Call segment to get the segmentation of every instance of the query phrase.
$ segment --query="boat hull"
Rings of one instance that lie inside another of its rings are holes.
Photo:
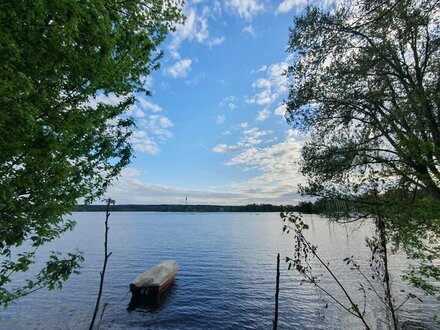
[[[170,260],[172,261],[165,261],[153,267],[152,268],[136,277],[130,285],[130,289],[133,295],[138,296],[145,296],[148,298],[156,298],[171,285],[174,281],[177,273],[178,267],[176,261]]]

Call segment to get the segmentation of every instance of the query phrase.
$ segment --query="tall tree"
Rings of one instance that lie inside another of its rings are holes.
[[[73,209],[79,197],[89,202],[102,196],[112,179],[119,175],[122,168],[129,163],[132,152],[129,139],[134,122],[123,113],[135,102],[136,93],[148,93],[144,86],[145,77],[158,67],[161,56],[158,46],[177,23],[182,21],[181,9],[182,3],[178,0],[126,0],[57,1],[43,0],[0,1],[0,240],[0,255],[3,261],[0,270],[0,304],[5,304],[16,297],[42,286],[56,287],[76,270],[82,257],[75,253],[62,260],[55,253],[34,280],[29,280],[24,287],[13,289],[7,285],[17,271],[26,271],[33,262],[37,248],[73,227],[73,222],[63,220],[62,216]],[[92,100],[98,96],[114,93],[119,101],[111,105],[100,102],[94,106]],[[14,256],[12,249],[23,244],[30,246],[31,251]]]
[[[434,261],[440,258],[440,0],[353,0],[340,2],[331,12],[310,7],[303,16],[296,18],[290,33],[289,50],[292,54],[293,63],[288,70],[291,86],[287,102],[288,120],[294,127],[310,133],[310,139],[303,149],[302,171],[309,180],[303,192],[371,205],[369,190],[379,189],[379,211],[386,219],[386,230],[396,245],[405,248],[409,256],[419,259],[421,266],[410,270],[408,277],[414,284],[433,292],[439,288],[431,285],[427,277],[440,278],[440,272]]]

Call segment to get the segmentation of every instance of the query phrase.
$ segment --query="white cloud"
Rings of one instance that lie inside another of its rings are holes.
[[[158,121],[162,127],[167,128],[173,127],[174,125],[171,121],[171,120],[165,117],[159,116],[155,116],[158,117]],[[153,117],[152,115],[151,117]]]
[[[228,0],[226,3],[228,7],[232,9],[234,11],[241,17],[246,19],[247,20],[252,20],[253,17],[258,13],[264,10],[264,6],[263,3],[257,0]]]
[[[136,152],[144,152],[153,155],[159,154],[160,150],[159,143],[162,143],[172,137],[172,133],[169,129],[174,126],[170,119],[164,116],[156,114],[152,115],[145,115],[137,120],[137,125],[138,129],[134,131],[130,138],[130,142]]]
[[[294,9],[302,9],[308,5],[319,6],[326,9],[332,6],[342,3],[342,1],[340,0],[283,0],[277,7],[276,11],[274,12],[277,14],[281,14],[289,12]]]
[[[109,93],[108,95],[101,94],[94,97],[89,97],[89,98],[85,105],[93,108],[96,109],[99,103],[115,106],[126,100],[129,96],[123,97],[125,96],[117,96],[117,95],[113,93]]]
[[[227,153],[236,151],[240,150],[240,147],[235,145],[217,144],[219,145],[214,146],[212,150],[217,153]]]
[[[192,64],[192,60],[187,58],[187,59],[180,60],[170,67],[165,71],[168,76],[175,78],[180,78],[185,77],[187,76]]]
[[[244,194],[263,194],[277,196],[278,198],[293,199],[298,198],[297,192],[299,184],[304,183],[304,178],[300,175],[298,162],[301,156],[301,151],[304,139],[297,137],[290,137],[283,142],[262,148],[256,147],[252,147],[244,150],[232,158],[227,164],[229,166],[239,166],[246,171],[255,171],[259,174],[249,179],[237,182],[232,186],[234,191],[239,191]]]
[[[143,108],[151,111],[155,113],[160,112],[164,111],[163,110],[159,105],[153,103],[141,98],[137,101],[142,105]]]
[[[298,194],[281,190],[275,191],[269,187],[257,189],[247,187],[243,187],[243,183],[230,184],[220,187],[215,187],[204,189],[191,189],[167,185],[152,184],[144,181],[142,178],[142,172],[131,168],[127,168],[122,171],[121,177],[110,186],[107,193],[120,204],[185,204],[185,197],[188,196],[188,204],[236,205],[243,205],[253,203],[262,203],[283,204],[292,203],[295,199],[299,199]]]
[[[275,114],[280,116],[284,116],[287,110],[287,108],[286,104],[283,104],[279,106],[275,109],[274,114],[275,112]]]
[[[216,119],[216,123],[218,124],[222,124],[224,123],[226,118],[225,119],[225,115],[218,115]]]
[[[240,205],[250,203],[246,195],[234,192],[230,192],[229,189],[216,190],[212,189],[191,189],[165,185],[152,184],[142,180],[142,172],[135,169],[127,168],[122,171],[121,177],[112,184],[107,193],[119,204],[185,204],[185,196],[188,196],[188,203],[195,204]]]
[[[220,144],[216,145],[212,150],[217,153],[224,153],[241,151],[267,142],[273,141],[273,139],[267,139],[265,138],[273,134],[273,130],[261,130],[255,127],[250,127],[248,123],[244,122],[237,127],[242,130],[241,135],[237,143],[232,145]],[[229,132],[222,135],[226,135],[230,134],[230,131],[226,131]]]
[[[250,143],[246,145],[238,143],[234,145],[218,144],[213,148],[213,152],[226,154],[233,153],[226,166],[237,167],[243,171],[247,171],[249,179],[226,183],[221,187],[202,189],[189,189],[164,185],[157,185],[144,182],[141,178],[142,173],[137,170],[128,168],[123,171],[121,179],[115,182],[108,193],[121,204],[128,203],[151,204],[167,203],[184,204],[184,196],[188,196],[189,204],[230,204],[240,205],[252,203],[292,204],[303,199],[298,193],[298,185],[305,182],[305,178],[300,174],[298,162],[301,158],[301,149],[308,137],[297,130],[289,129],[286,133],[286,141],[265,146]],[[159,152],[158,146],[144,133],[136,133],[134,137],[136,141],[136,148],[154,154]],[[246,123],[242,123],[243,137],[259,138],[271,135],[272,131],[263,131],[256,128],[252,128]]]
[[[149,154],[154,155],[158,154],[160,151],[158,144],[149,137],[146,131],[141,131],[137,130],[139,131],[134,131],[131,137],[130,138],[130,142],[132,145],[135,151],[144,152]]]
[[[300,131],[296,129],[290,129],[285,133],[287,133],[287,137],[290,139],[291,138],[300,139],[304,139],[306,136]]]
[[[298,193],[298,185],[304,183],[305,179],[300,173],[298,164],[301,158],[301,153],[302,147],[308,138],[297,130],[290,129],[285,131],[286,137],[284,141],[277,143],[277,137],[273,137],[273,131],[269,130],[262,130],[256,127],[251,127],[247,122],[243,122],[234,128],[242,130],[242,133],[238,141],[234,144],[218,144],[213,149],[214,152],[226,154],[232,154],[229,159],[225,164],[226,166],[235,167],[247,172],[248,179],[236,182],[230,183],[230,191],[237,192],[246,196],[251,200],[258,200],[260,197],[267,196],[283,203],[293,203],[302,199]]]
[[[129,108],[125,115],[133,116],[136,121],[136,128],[130,138],[130,142],[136,152],[144,152],[153,155],[159,154],[160,150],[159,143],[163,143],[173,135],[170,129],[174,126],[170,119],[160,113],[164,111],[159,105],[141,98],[139,98],[136,103]],[[89,99],[88,105],[95,107],[100,103],[116,105],[125,100],[125,97],[119,97],[114,94],[106,95],[100,95],[94,98]]]
[[[257,69],[252,71],[252,73],[258,73],[266,71],[268,67],[266,66],[268,65],[262,65],[261,67]]]
[[[236,101],[236,97],[232,95],[227,97],[226,97],[220,102],[220,106],[225,107],[226,107],[231,110],[235,110],[233,109],[237,108]]]
[[[137,127],[130,139],[130,142],[136,152],[144,152],[153,155],[159,154],[160,150],[159,143],[163,143],[168,139],[172,137],[172,133],[169,129],[174,126],[170,119],[159,113],[163,112],[163,110],[159,105],[141,98],[140,98],[137,103],[130,108],[129,113],[135,117],[136,121]]]
[[[252,87],[261,91],[257,93],[252,97],[246,101],[251,104],[255,103],[259,105],[269,105],[282,96],[288,91],[288,81],[286,75],[283,74],[287,70],[288,66],[287,62],[281,62],[270,65],[269,67],[263,67],[257,70],[257,72],[264,72],[266,76],[264,78],[260,78],[253,82]]]
[[[260,88],[267,89],[271,88],[272,84],[271,83],[268,79],[258,79],[257,81],[253,82],[252,87],[255,88]]]
[[[288,64],[285,62],[279,62],[281,63],[276,63],[271,65],[267,70],[268,76],[269,79],[276,88],[277,93],[282,93],[286,91],[288,86],[287,82],[287,77],[284,72],[288,69]]]
[[[225,37],[224,36],[220,37],[214,38],[210,40],[208,40],[207,44],[211,49],[214,46],[222,44],[225,40]]]
[[[154,78],[153,80],[152,76],[142,76],[142,83],[144,88],[148,90],[152,88],[154,82]]]
[[[169,129],[174,126],[170,119],[164,116],[155,114],[156,115],[150,115],[145,117],[138,120],[138,125],[139,129],[146,132],[150,135],[162,142],[163,142],[172,137],[172,133]]]
[[[136,105],[134,105],[130,107],[126,113],[128,116],[132,116],[136,118],[140,118],[145,117],[145,113]]]
[[[254,95],[252,99],[247,100],[247,102],[252,104],[255,103],[259,105],[267,105],[273,102],[274,99],[273,98],[271,93],[271,89],[269,86],[269,88],[264,90],[261,92]]]
[[[264,121],[270,117],[271,113],[269,110],[265,109],[264,109],[260,111],[259,111],[257,116],[256,119],[258,121]]]
[[[297,7],[301,7],[307,4],[307,1],[301,0],[283,0],[278,6],[276,10],[276,14],[282,13],[286,13],[290,11],[294,8]]]
[[[191,189],[167,185],[152,184],[144,181],[142,178],[142,172],[136,169],[130,168],[125,168],[122,172],[122,176],[109,187],[107,194],[117,201],[118,205],[125,204],[185,204],[185,197],[188,196],[188,204],[236,205],[242,205],[254,203],[291,204],[296,200],[300,200],[299,194],[295,193],[296,189],[290,190],[291,186],[287,184],[274,187],[261,184],[257,186],[254,182],[252,186],[246,186],[246,182],[240,182],[232,183],[219,187],[213,187],[205,189]]]
[[[195,40],[199,42],[204,42],[208,37],[209,33],[207,29],[207,18],[198,14],[195,8],[186,8],[184,12],[186,19],[184,23],[177,26],[176,30],[173,34],[173,38],[169,46],[173,56],[176,58],[180,58],[180,55],[178,53],[178,49],[183,41],[188,40]]]
[[[184,12],[186,19],[184,23],[177,26],[176,30],[172,35],[172,39],[168,47],[171,52],[171,55],[176,59],[180,59],[179,49],[182,43],[187,40],[190,41],[194,41],[206,45],[211,48],[224,42],[225,38],[224,36],[219,37],[209,38],[209,32],[208,19],[217,12],[218,6],[214,5],[213,11],[206,6],[201,10],[196,7],[197,3],[193,3],[186,6]],[[193,4],[193,8],[189,6]],[[197,2],[201,4],[201,1]]]
[[[245,32],[250,34],[251,36],[255,38],[256,36],[256,34],[254,29],[252,25],[253,24],[250,24],[248,25],[242,29],[242,32]]]
[[[262,138],[269,135],[273,134],[273,130],[259,130],[258,128],[254,127],[252,128],[245,128],[243,132],[243,134],[238,143],[239,146],[244,147],[251,147],[265,142]]]
[[[172,186],[152,184],[141,180],[142,172],[131,168],[124,169],[121,178],[113,183],[108,192],[119,204],[135,203],[140,204],[184,204],[186,195],[190,204],[207,204],[240,205],[252,203],[292,204],[303,199],[297,192],[299,184],[304,183],[305,179],[300,175],[298,161],[300,160],[302,146],[307,138],[298,131],[290,129],[286,133],[287,139],[283,142],[270,145],[265,147],[251,146],[247,148],[222,144],[215,146],[213,151],[219,153],[226,153],[235,152],[225,166],[237,167],[250,173],[250,178],[241,181],[225,183],[225,186],[203,189],[190,189]],[[134,137],[139,144],[136,148],[141,148],[146,152],[153,154],[159,152],[158,145],[149,140],[145,133],[136,133]],[[263,131],[245,126],[244,133],[250,135],[264,135]]]

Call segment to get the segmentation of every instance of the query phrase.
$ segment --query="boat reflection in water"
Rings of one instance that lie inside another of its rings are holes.
[[[172,297],[176,295],[177,286],[175,282],[172,282],[166,290],[160,293],[157,297],[153,297],[146,295],[132,295],[131,299],[127,307],[127,311],[130,312],[137,310],[137,311],[152,312],[157,312],[161,310],[166,307],[168,303],[172,300]]]

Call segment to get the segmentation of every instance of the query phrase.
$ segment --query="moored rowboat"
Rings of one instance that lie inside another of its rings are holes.
[[[168,261],[164,261],[151,268],[145,272],[139,275],[131,282],[130,287],[131,292],[135,295],[145,295],[149,297],[155,298],[169,286],[174,280],[178,270],[178,266],[175,260],[169,260]]]

